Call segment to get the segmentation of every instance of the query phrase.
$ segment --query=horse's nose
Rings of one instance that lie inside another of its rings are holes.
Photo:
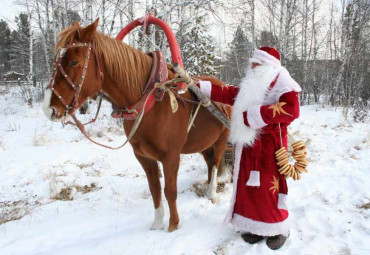
[[[50,107],[51,111],[52,109],[51,118],[54,119],[58,119],[62,117],[62,113],[61,115],[58,110],[54,107]]]
[[[52,109],[51,118],[54,119],[55,119],[56,109],[54,107],[50,107],[51,111]]]

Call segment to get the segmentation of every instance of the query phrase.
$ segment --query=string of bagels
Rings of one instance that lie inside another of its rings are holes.
[[[294,180],[301,180],[301,174],[309,172],[306,169],[308,162],[306,158],[307,152],[305,142],[301,140],[297,141],[292,144],[293,151],[291,155],[295,161],[294,165],[289,164],[289,156],[287,151],[285,147],[283,146],[282,141],[280,125],[279,123],[280,136],[281,144],[281,148],[276,151],[275,154],[276,160],[279,167],[278,171],[287,179],[290,177]]]

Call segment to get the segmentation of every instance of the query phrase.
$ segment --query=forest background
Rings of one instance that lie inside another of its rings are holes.
[[[100,31],[113,37],[130,21],[142,16],[149,10],[154,11],[156,16],[166,21],[173,29],[179,42],[186,69],[189,73],[214,75],[226,83],[238,85],[245,72],[250,57],[254,49],[263,46],[275,47],[281,52],[283,64],[302,87],[301,104],[318,104],[334,106],[344,106],[344,115],[350,114],[345,110],[351,107],[355,108],[351,116],[355,121],[365,121],[368,117],[368,104],[370,97],[370,1],[366,0],[185,0],[179,1],[169,0],[16,0],[12,2],[3,0],[4,9],[8,8],[9,2],[17,9],[22,10],[11,18],[4,15],[0,15],[0,67],[1,83],[5,83],[5,76],[13,72],[24,75],[29,84],[33,85],[32,89],[25,85],[23,91],[25,101],[31,104],[33,100],[41,100],[43,92],[49,78],[59,32],[77,20],[82,25],[87,25],[100,17]],[[170,61],[167,42],[162,32],[151,25],[146,36],[139,28],[127,38],[126,43],[143,51],[162,50]]]

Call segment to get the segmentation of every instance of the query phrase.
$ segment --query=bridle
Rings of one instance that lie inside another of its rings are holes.
[[[100,98],[96,114],[94,118],[88,122],[83,124],[79,121],[75,115],[75,112],[80,106],[78,102],[79,97],[85,78],[88,67],[90,56],[91,51],[94,51],[94,53],[97,64],[98,69],[100,76],[101,81],[104,77],[96,52],[92,47],[91,43],[73,43],[70,45],[66,45],[58,50],[54,63],[52,77],[48,86],[48,87],[57,97],[63,105],[65,109],[64,116],[71,116],[74,122],[68,121],[63,124],[69,124],[76,125],[86,138],[92,142],[100,146],[111,149],[118,149],[124,146],[130,140],[134,133],[140,121],[136,121],[133,129],[125,143],[118,147],[113,147],[102,144],[95,141],[88,135],[86,131],[84,126],[91,123],[95,122],[98,116],[101,106],[104,95],[102,90],[96,94],[100,94]],[[77,47],[86,47],[88,50],[84,63],[82,74],[80,78],[79,83],[75,85],[64,69],[61,63],[68,49]],[[75,92],[74,97],[69,105],[54,86],[56,74],[59,70],[68,83]],[[67,113],[72,109],[73,110],[71,114]]]
[[[64,116],[70,115],[74,120],[77,119],[74,114],[74,113],[80,106],[78,102],[80,94],[86,75],[90,58],[91,51],[93,51],[95,56],[100,76],[100,79],[103,79],[103,73],[100,66],[96,52],[92,47],[91,42],[87,43],[73,43],[69,45],[67,44],[63,47],[59,49],[56,55],[53,67],[52,77],[49,84],[47,88],[51,90],[57,97],[64,107],[65,111]],[[61,63],[67,51],[72,48],[76,48],[77,47],[87,47],[88,51],[84,62],[83,69],[78,85],[75,85],[64,69]],[[55,84],[55,78],[57,74],[58,70],[59,70],[67,82],[70,86],[75,92],[74,96],[71,102],[67,103],[66,101],[54,86]],[[97,111],[96,117],[87,123],[82,125],[86,125],[95,121],[100,109],[102,99],[101,95]],[[71,114],[68,114],[69,110],[73,110]],[[102,90],[97,93],[102,95]],[[73,123],[67,123],[65,124],[75,124]]]

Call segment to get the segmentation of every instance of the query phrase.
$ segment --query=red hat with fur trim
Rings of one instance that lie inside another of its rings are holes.
[[[268,64],[274,65],[277,66],[281,66],[280,59],[280,54],[275,48],[267,47],[261,47],[260,49],[256,50],[255,51],[251,59],[250,60],[251,63]]]

